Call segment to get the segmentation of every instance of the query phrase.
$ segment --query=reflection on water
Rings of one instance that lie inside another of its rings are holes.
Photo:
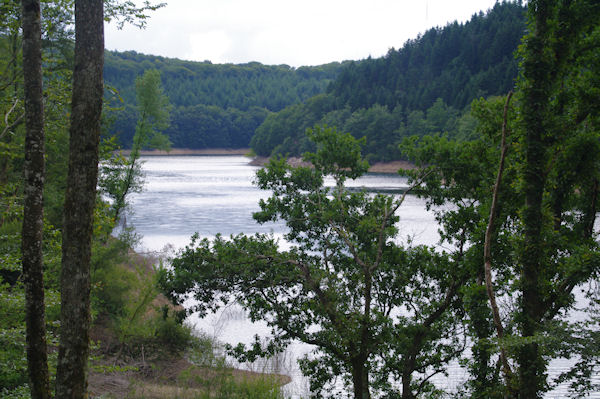
[[[146,181],[143,192],[132,196],[132,211],[127,216],[127,224],[133,226],[143,237],[137,251],[161,251],[167,244],[179,249],[189,243],[191,234],[197,233],[202,237],[214,237],[218,232],[226,236],[236,234],[271,233],[283,243],[284,225],[280,223],[257,224],[252,218],[252,213],[259,210],[258,201],[267,198],[269,193],[261,191],[252,184],[257,167],[249,166],[247,158],[240,156],[156,156],[142,158]],[[233,344],[252,342],[255,334],[266,336],[269,330],[265,323],[250,323],[239,306],[235,305],[215,315],[211,315],[201,320],[193,317],[189,320],[207,334],[224,342]],[[410,238],[414,244],[436,245],[439,239],[436,222],[432,213],[425,210],[424,201],[408,195],[398,212],[400,218],[399,237],[403,242]],[[302,378],[294,359],[310,351],[311,346],[296,342],[285,355],[274,363],[251,367],[258,371],[283,371],[292,377],[293,383],[286,386],[287,394],[293,397],[306,396],[307,382]],[[371,192],[381,192],[400,196],[406,189],[406,179],[395,175],[369,174],[356,181],[351,181],[347,184],[354,189],[364,188]],[[449,377],[442,380],[443,385],[451,389],[458,387],[466,377],[466,372],[455,363],[449,369]],[[569,364],[562,360],[551,362],[551,374],[565,370]],[[566,389],[558,389],[545,396],[552,399],[566,397]],[[330,186],[334,181],[326,181]],[[599,394],[591,397],[600,398]]]

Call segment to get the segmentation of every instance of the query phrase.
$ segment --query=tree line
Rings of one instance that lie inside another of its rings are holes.
[[[525,7],[519,2],[501,2],[485,13],[476,14],[465,24],[452,23],[442,28],[433,28],[416,38],[408,41],[399,50],[391,49],[385,57],[351,62],[342,69],[339,75],[328,87],[326,93],[268,116],[258,129],[250,145],[257,154],[265,156],[280,154],[298,155],[309,148],[304,131],[316,124],[336,126],[358,138],[366,135],[367,141],[366,154],[371,161],[397,159],[401,156],[396,149],[402,138],[415,134],[447,133],[454,137],[468,137],[473,129],[469,108],[471,101],[477,98],[504,94],[512,88],[517,74],[517,61],[514,54],[525,31]]]
[[[129,146],[135,129],[135,79],[147,70],[154,69],[160,72],[165,93],[173,106],[171,127],[165,131],[174,146],[180,148],[196,148],[219,147],[241,148],[249,146],[249,142],[255,130],[270,112],[276,112],[290,105],[299,103],[324,91],[345,63],[332,63],[318,66],[293,68],[286,65],[269,66],[255,62],[244,64],[213,64],[208,61],[196,62],[140,54],[133,51],[125,52],[110,52],[106,52],[105,77],[107,85],[118,91],[119,100],[111,102],[117,109],[114,115],[114,125],[109,129],[112,134],[117,134],[122,145]]]

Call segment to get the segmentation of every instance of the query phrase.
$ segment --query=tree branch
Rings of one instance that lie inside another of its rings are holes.
[[[506,154],[508,147],[506,143],[507,123],[507,116],[509,104],[513,93],[511,90],[508,94],[504,107],[502,131],[500,162],[495,184],[493,190],[492,202],[488,224],[486,229],[484,247],[484,260],[485,282],[487,292],[495,326],[499,340],[504,337],[504,330],[500,316],[493,286],[491,268],[492,259],[491,254],[491,246],[492,236],[494,232],[494,225],[498,204],[498,198]],[[506,350],[500,344],[500,357],[506,382],[508,386],[513,374],[507,358]]]
[[[14,103],[4,117],[5,127],[0,135],[0,139],[2,139],[9,131],[13,129],[17,126],[22,122],[25,115],[25,113],[20,114],[13,122],[9,124],[9,117],[10,115],[14,110],[18,104],[19,100],[15,99]]]

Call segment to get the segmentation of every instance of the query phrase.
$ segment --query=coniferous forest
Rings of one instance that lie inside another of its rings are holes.
[[[292,105],[280,112],[271,114],[257,130],[251,142],[252,147],[257,154],[265,156],[276,154],[298,155],[311,148],[304,131],[316,124],[336,126],[358,138],[366,136],[366,157],[371,161],[387,161],[402,158],[397,145],[407,136],[446,133],[454,137],[469,138],[473,132],[474,125],[469,106],[474,99],[505,94],[513,87],[517,74],[517,61],[514,54],[525,31],[525,7],[518,3],[497,3],[488,13],[478,13],[464,24],[455,23],[429,30],[414,40],[410,40],[397,50],[391,48],[385,57],[352,62],[343,68],[337,78],[328,86],[327,91],[301,104]]]

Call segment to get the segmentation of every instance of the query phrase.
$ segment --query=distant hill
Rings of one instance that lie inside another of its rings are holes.
[[[341,70],[342,64],[332,63],[320,66],[293,68],[286,65],[268,66],[256,62],[240,65],[185,61],[130,52],[107,51],[105,57],[104,77],[106,85],[117,89],[124,102],[121,110],[114,114],[115,120],[110,130],[112,134],[118,134],[123,146],[130,145],[137,118],[135,111],[135,79],[148,69],[158,69],[161,73],[162,85],[173,106],[171,127],[166,131],[175,147],[199,148],[216,147],[246,148],[256,128],[261,124],[269,112],[276,112],[290,105],[299,103],[324,91]]]
[[[400,157],[396,146],[404,137],[414,134],[420,135],[445,132],[455,136],[469,137],[473,129],[473,121],[468,112],[468,105],[476,98],[505,94],[513,87],[517,72],[517,62],[514,55],[526,28],[525,7],[521,2],[504,2],[497,4],[486,13],[480,12],[463,25],[455,22],[444,27],[431,29],[397,50],[391,49],[385,57],[352,62],[346,65],[324,94],[317,95],[301,104],[294,104],[277,113],[269,115],[254,135],[251,144],[257,154],[267,156],[279,153],[296,155],[311,148],[304,135],[305,128],[320,124],[333,125],[358,137],[367,136],[366,152],[371,160],[391,160]]]

